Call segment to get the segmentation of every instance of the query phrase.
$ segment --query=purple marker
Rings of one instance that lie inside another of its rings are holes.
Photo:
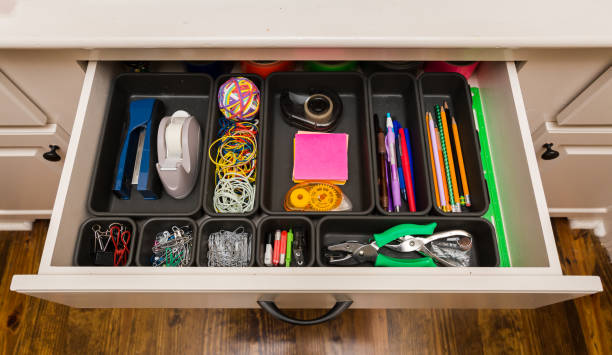
[[[392,212],[393,210],[393,200],[391,192],[391,185],[389,179],[389,165],[388,161],[385,161],[386,176],[385,176],[387,184],[386,183],[387,187],[388,205],[388,212]]]
[[[397,168],[396,153],[395,148],[395,134],[393,130],[393,122],[390,113],[387,113],[386,123],[387,127],[387,134],[385,140],[387,150],[387,154],[389,163],[389,168],[391,176],[391,189],[393,197],[393,205],[396,212],[400,212],[401,200],[400,185],[398,173]]]

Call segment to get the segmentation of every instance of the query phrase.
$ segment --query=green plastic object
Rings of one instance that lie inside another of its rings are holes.
[[[382,233],[374,234],[374,238],[378,247],[382,247],[390,242],[407,235],[432,235],[438,223],[431,223],[426,225],[408,224],[403,224],[397,225],[388,229]]]
[[[335,61],[331,62],[321,61],[305,61],[304,64],[304,71],[327,72],[352,71],[355,71],[357,66],[357,61],[341,61],[337,62]]]
[[[504,225],[501,213],[501,203],[497,189],[490,151],[490,146],[487,134],[487,128],[479,88],[473,87],[471,89],[472,94],[473,110],[475,114],[479,139],[481,147],[481,157],[485,178],[488,184],[490,199],[490,205],[488,211],[482,216],[491,222],[495,228],[498,241],[498,248],[500,259],[500,267],[511,267],[506,240]]]
[[[285,261],[286,267],[290,267],[292,251],[293,235],[292,229],[289,229],[287,237],[286,252],[286,256]]]
[[[389,257],[383,254],[379,254],[375,262],[375,267],[438,267],[430,257],[417,258],[415,259],[401,259]]]

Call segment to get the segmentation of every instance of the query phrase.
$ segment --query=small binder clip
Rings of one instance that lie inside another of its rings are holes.
[[[184,111],[177,111],[171,116],[165,117],[161,120],[157,137],[157,149],[158,161],[156,168],[166,192],[175,199],[182,199],[188,196],[193,189],[196,183],[200,165],[200,152],[201,132],[200,127],[196,119],[188,113]]]
[[[134,100],[129,104],[129,120],[126,137],[123,142],[114,182],[113,190],[118,197],[125,200],[130,199],[131,189],[133,183],[137,185],[137,189],[146,200],[153,200],[158,199],[161,188],[159,181],[154,173],[154,161],[150,155],[155,155],[156,146],[151,137],[152,132],[157,131],[159,119],[163,114],[163,105],[161,101],[151,98]],[[137,183],[133,177],[133,173],[137,173]],[[139,157],[139,151],[142,152]]]

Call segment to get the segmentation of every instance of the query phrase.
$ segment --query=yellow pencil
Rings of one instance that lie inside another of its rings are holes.
[[[458,133],[458,128],[454,116],[452,118],[452,126],[457,155],[459,163],[459,168],[462,182],[463,192],[464,193],[466,206],[471,206],[470,196],[467,181],[466,172],[465,170],[460,141]]]
[[[451,181],[455,206],[451,206],[454,212],[460,212],[460,202],[457,183],[455,172],[453,156],[451,147],[451,143],[449,135],[449,128],[447,122],[446,114],[444,109],[441,109],[440,111],[443,128],[442,129],[444,136],[447,154],[448,158],[449,170],[451,177]]]
[[[452,210],[448,207],[450,206],[449,201],[450,201],[449,197],[448,186],[446,179],[442,178],[444,193],[445,199],[448,205],[446,205],[442,206],[442,210],[445,212],[449,212]],[[434,131],[437,147],[439,157],[438,158],[441,163],[443,160],[442,150],[440,138],[440,134],[439,127],[435,126],[435,133]],[[445,170],[444,164],[441,164],[441,170]]]
[[[427,112],[425,120],[425,126],[427,127],[428,143],[431,161],[430,162],[432,170],[433,182],[435,191],[436,203],[439,209],[440,208],[441,208],[440,202],[439,189],[438,191],[437,179],[434,162],[432,143],[431,136],[429,129],[430,112]]]

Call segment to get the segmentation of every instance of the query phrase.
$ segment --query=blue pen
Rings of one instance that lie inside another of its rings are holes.
[[[399,130],[401,129],[401,125],[398,121],[394,120],[393,122],[394,130],[396,136],[396,140],[398,159],[397,158],[398,164],[398,172],[400,184],[400,189],[402,197],[407,202],[407,194],[404,177],[403,171],[401,163],[402,159],[402,152],[400,146],[401,142],[399,134]]]

